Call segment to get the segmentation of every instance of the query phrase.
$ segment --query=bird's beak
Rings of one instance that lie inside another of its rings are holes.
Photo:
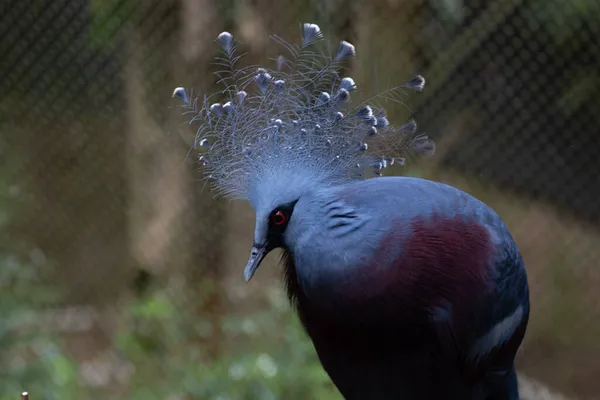
[[[268,252],[265,245],[261,246],[255,245],[252,249],[250,257],[244,271],[244,278],[247,283],[253,276],[260,265],[260,264]]]

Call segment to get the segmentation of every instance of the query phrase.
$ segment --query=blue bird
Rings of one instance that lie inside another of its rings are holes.
[[[283,249],[282,261],[287,292],[326,372],[346,399],[407,399],[514,400],[519,398],[514,359],[526,331],[530,308],[526,270],[516,245],[503,221],[490,207],[464,192],[444,184],[411,177],[381,177],[383,170],[393,164],[404,164],[403,154],[432,155],[436,146],[426,135],[418,134],[414,120],[397,127],[389,123],[384,109],[374,104],[377,99],[401,101],[407,89],[422,90],[425,82],[420,75],[366,102],[353,106],[351,99],[358,86],[352,78],[339,75],[341,63],[355,54],[354,46],[343,40],[333,55],[316,50],[324,35],[316,24],[303,24],[301,45],[294,45],[272,36],[290,55],[277,57],[275,68],[237,68],[236,42],[227,31],[216,38],[223,51],[216,63],[223,67],[217,74],[226,89],[202,99],[192,99],[184,88],[176,88],[173,94],[193,116],[192,122],[201,122],[196,141],[204,171],[218,193],[249,201],[256,212],[254,243],[243,277],[249,282],[266,255],[277,247]]]

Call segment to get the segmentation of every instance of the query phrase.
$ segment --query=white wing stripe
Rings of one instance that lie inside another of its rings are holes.
[[[508,341],[522,322],[524,310],[521,304],[514,312],[495,325],[492,329],[476,341],[469,351],[469,359],[474,360],[485,356],[494,348]]]

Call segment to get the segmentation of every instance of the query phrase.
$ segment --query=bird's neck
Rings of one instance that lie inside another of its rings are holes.
[[[287,296],[292,304],[292,305],[297,306],[298,301],[299,297],[304,296],[304,294],[301,289],[297,273],[297,271],[292,252],[288,249],[284,247],[281,258],[281,262],[283,269],[283,277]]]

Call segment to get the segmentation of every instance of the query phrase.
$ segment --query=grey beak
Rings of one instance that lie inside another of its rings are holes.
[[[250,257],[248,262],[244,270],[244,278],[247,283],[253,276],[260,265],[260,264],[268,252],[264,246],[253,246]]]

